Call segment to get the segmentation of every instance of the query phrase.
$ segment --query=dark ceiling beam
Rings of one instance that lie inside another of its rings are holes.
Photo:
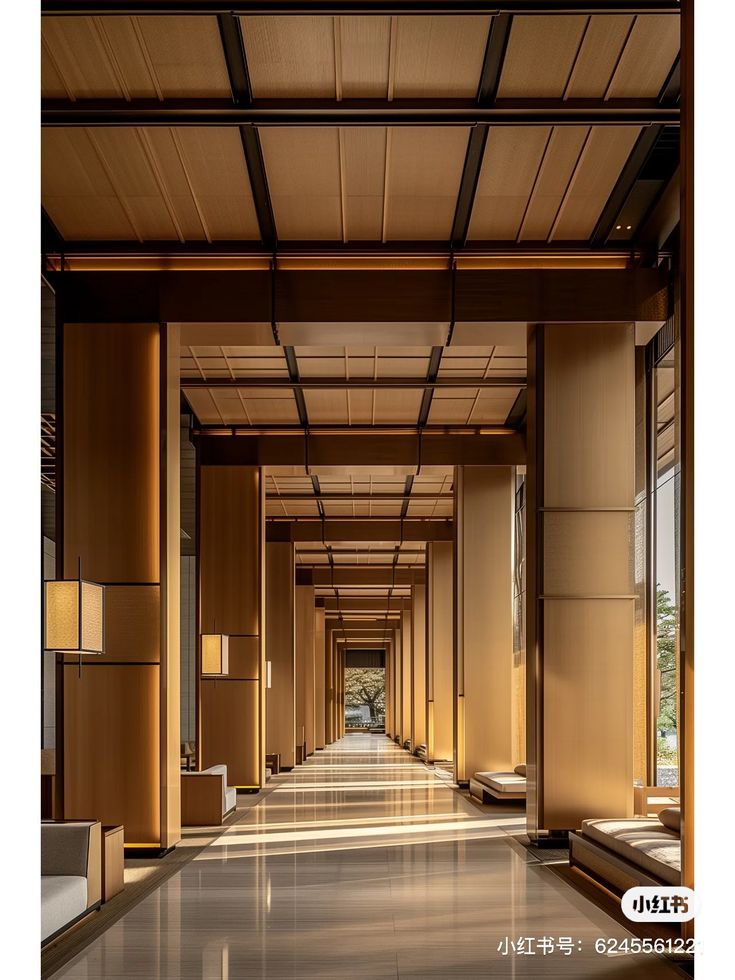
[[[374,611],[377,605],[383,610],[399,612],[401,609],[401,599],[392,599],[388,605],[385,598],[355,597],[342,597],[341,609],[344,614],[353,613],[362,614]],[[339,607],[336,599],[328,597],[325,600],[325,609],[330,612],[339,611]]]
[[[498,0],[497,4],[484,0],[409,0],[147,0],[69,0],[41,0],[42,15],[100,16],[105,15],[197,15],[208,16],[231,13],[239,15],[287,15],[300,16],[352,14],[373,15],[397,14],[406,15],[440,15],[507,13],[546,15],[571,14],[680,14],[680,4],[674,0],[649,0],[639,3],[610,0]]]
[[[603,245],[607,242],[616,226],[620,215],[654,148],[664,129],[661,124],[645,128],[639,137],[601,213],[590,240],[593,246]]]
[[[202,465],[306,466],[307,458],[313,470],[323,466],[416,467],[419,435],[387,434],[381,431],[373,435],[332,434],[286,435],[199,435],[194,438]],[[522,433],[484,435],[422,435],[422,460],[424,465],[523,465],[526,461],[525,437]]]
[[[387,377],[376,379],[365,377],[343,379],[338,377],[316,378],[270,378],[258,377],[233,379],[220,377],[209,379],[198,377],[182,377],[181,389],[216,388],[290,388],[299,394],[305,390],[386,389],[422,389],[433,390],[438,388],[459,389],[525,387],[526,375],[514,375],[474,379],[460,378]],[[309,425],[308,420],[300,417],[299,424],[305,428]],[[427,424],[419,419],[419,427]]]
[[[308,570],[314,586],[327,587],[334,585],[354,588],[376,586],[409,586],[415,582],[423,583],[425,573],[423,568],[415,570],[399,567],[395,569],[395,580],[393,576],[394,569],[337,567],[333,570],[323,567]]]
[[[327,518],[323,523],[320,519],[308,520],[266,520],[266,537],[267,541],[294,542],[317,542],[323,539],[332,542],[347,541],[351,542],[420,541],[453,541],[453,522],[449,520],[387,519],[337,519]]]
[[[489,129],[487,124],[475,126],[470,132],[457,201],[451,234],[452,246],[462,247],[467,240],[473,207],[482,166]],[[477,97],[477,106],[490,106],[495,102],[512,22],[512,15],[505,13],[499,13],[492,18]]]
[[[42,126],[70,127],[240,126],[246,128],[272,126],[282,127],[309,126],[474,126],[485,123],[497,126],[552,125],[619,125],[679,124],[679,109],[675,106],[661,106],[658,100],[519,100],[498,100],[490,105],[479,105],[471,100],[260,100],[239,106],[227,99],[112,100],[106,99],[42,99]]]
[[[283,501],[312,501],[316,498],[326,502],[380,502],[404,500],[404,495],[403,491],[395,493],[387,492],[343,492],[320,491],[316,493],[300,493],[296,492],[270,493],[266,495],[268,500]],[[453,499],[453,493],[422,493],[416,492],[411,495],[411,500],[420,501],[431,501],[443,499]]]
[[[208,271],[84,272],[47,273],[60,299],[66,322],[111,322],[256,323],[271,322],[274,292],[279,323],[449,323],[454,318],[457,323],[488,322],[594,322],[666,320],[670,314],[669,272],[662,268],[509,269],[458,269],[454,275],[447,270],[281,270],[274,284],[269,270]],[[335,326],[335,344],[339,335]]]
[[[240,134],[261,240],[266,247],[275,248],[277,241],[277,234],[258,131],[251,126],[240,126]],[[230,83],[233,107],[246,109],[252,106],[252,94],[243,37],[239,18],[230,13],[222,13],[217,16],[224,56]]]

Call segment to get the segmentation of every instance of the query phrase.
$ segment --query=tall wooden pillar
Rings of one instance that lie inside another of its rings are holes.
[[[412,653],[412,614],[411,599],[406,599],[403,603],[401,614],[402,665],[401,689],[402,693],[402,713],[401,746],[407,740],[411,738],[413,694],[412,678],[413,674]]]
[[[394,649],[394,670],[393,674],[394,690],[394,739],[402,746],[403,718],[403,645],[401,625],[401,620],[398,620],[398,624],[394,634],[395,638]]]
[[[294,548],[291,542],[269,542],[266,547],[266,646],[265,659],[271,663],[271,688],[266,690],[266,749],[268,753],[280,753],[281,766],[287,770],[295,766],[296,726],[295,697],[295,673]]]
[[[426,622],[426,586],[422,584],[414,584],[412,592],[411,638],[412,652],[412,682],[413,690],[411,739],[413,751],[426,742],[426,648],[425,644]]]
[[[264,784],[266,730],[264,666],[265,630],[265,584],[264,481],[258,467],[199,465],[198,470],[199,576],[199,611],[198,634],[221,633],[229,636],[229,667],[226,676],[202,675],[201,644],[198,652],[200,681],[198,758],[201,769],[223,763],[227,765],[230,785],[243,789],[258,789]]]
[[[632,324],[557,324],[534,327],[529,334],[529,400],[527,504],[527,675],[528,835],[579,827],[583,819],[596,816],[626,816],[632,813],[633,763],[633,720],[632,716],[635,603],[633,576],[635,456],[634,365],[634,329]]]
[[[335,634],[333,620],[327,620],[325,630],[325,651],[326,667],[325,690],[325,736],[326,744],[330,744],[336,740],[335,708],[335,699],[336,695],[335,686]]]
[[[297,761],[301,762],[314,751],[314,629],[315,621],[314,586],[298,584],[296,588],[295,610],[296,686],[296,727],[297,747],[301,745],[301,756],[297,756]]]
[[[61,324],[58,351],[62,369],[57,426],[57,577],[76,579],[80,561],[83,578],[106,585],[105,654],[79,657],[57,655],[57,761],[64,818],[97,818],[105,824],[124,824],[126,846],[166,849],[180,841],[179,565],[180,561],[179,468],[180,407],[178,329],[156,323]]]
[[[426,644],[427,667],[427,761],[454,759],[454,749],[453,638],[453,544],[449,542],[430,542],[427,546],[427,621]]]
[[[315,749],[324,749],[326,742],[325,694],[326,692],[326,661],[325,638],[325,607],[323,599],[316,599],[315,611],[314,649],[315,667],[314,712],[314,731]]]
[[[515,471],[512,467],[490,466],[460,466],[455,469],[455,563],[454,614],[456,779],[462,783],[479,771],[507,771],[513,768],[512,691],[513,652],[513,540]]]
[[[394,725],[394,663],[393,644],[388,640],[385,655],[385,681],[386,691],[385,724],[385,732],[388,737],[392,738],[395,730]]]

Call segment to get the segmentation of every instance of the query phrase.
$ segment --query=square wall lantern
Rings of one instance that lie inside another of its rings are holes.
[[[228,654],[228,647],[229,635],[213,633],[201,635],[201,669],[202,675],[227,675],[229,671]]]
[[[44,583],[45,595],[44,648],[49,651],[97,654],[104,653],[105,611],[104,586],[80,579],[74,580],[52,580]]]

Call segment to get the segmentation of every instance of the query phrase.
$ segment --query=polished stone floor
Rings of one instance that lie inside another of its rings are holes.
[[[307,763],[272,780],[257,807],[247,809],[221,836],[54,975],[67,980],[114,978],[236,980],[240,978],[561,977],[645,980],[680,976],[657,955],[607,957],[594,952],[595,938],[628,936],[625,930],[559,878],[510,836],[524,831],[523,815],[513,811],[481,811],[384,736],[350,735],[310,758]],[[499,951],[505,941],[571,939],[574,951],[567,955],[558,949],[545,955],[534,941],[535,954]]]

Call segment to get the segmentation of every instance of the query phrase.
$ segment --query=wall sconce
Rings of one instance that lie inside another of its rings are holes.
[[[229,654],[228,648],[229,636],[224,634],[212,633],[201,635],[201,669],[202,675],[227,675],[229,671],[229,664],[228,660]]]
[[[266,688],[271,690],[272,686],[272,673],[271,669],[272,663],[271,661],[266,661]]]
[[[74,580],[50,580],[45,582],[44,650],[64,653],[91,654],[104,654],[105,624],[105,595],[104,586],[83,580],[80,571],[79,578]]]

